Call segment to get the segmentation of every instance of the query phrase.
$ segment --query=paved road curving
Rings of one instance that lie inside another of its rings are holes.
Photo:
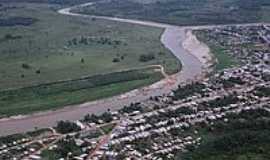
[[[130,23],[140,25],[144,25],[154,27],[164,28],[164,32],[161,37],[161,41],[165,47],[166,47],[181,61],[182,65],[182,70],[178,73],[147,87],[131,91],[125,94],[105,99],[82,104],[78,105],[68,106],[62,109],[56,110],[58,111],[53,111],[38,113],[24,117],[4,119],[0,120],[0,135],[5,135],[28,131],[34,129],[35,126],[40,128],[54,126],[58,120],[76,120],[82,118],[85,114],[90,113],[94,113],[98,114],[103,112],[109,109],[114,110],[120,109],[122,106],[130,104],[132,102],[136,102],[143,101],[147,99],[151,96],[155,96],[159,95],[168,94],[172,89],[176,88],[178,84],[183,83],[189,82],[197,79],[203,76],[203,64],[193,55],[189,53],[182,47],[182,42],[186,39],[185,29],[188,27],[182,27],[159,23],[144,21],[125,19],[110,17],[104,17],[94,16],[94,17],[103,19],[116,21],[126,23]],[[65,15],[72,16],[83,17],[88,18],[93,16],[86,15],[74,13],[69,12],[77,6],[73,7],[59,10],[58,12]],[[79,6],[91,5],[91,3],[87,3]]]

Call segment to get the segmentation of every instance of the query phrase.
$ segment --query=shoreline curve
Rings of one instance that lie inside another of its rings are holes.
[[[78,120],[88,113],[100,114],[108,110],[120,110],[123,106],[128,105],[133,102],[138,102],[147,100],[150,96],[156,96],[168,94],[180,84],[189,83],[203,79],[206,75],[206,71],[203,64],[196,55],[188,51],[182,46],[187,37],[186,29],[192,29],[192,27],[182,27],[166,24],[153,22],[119,18],[113,17],[93,16],[75,13],[72,13],[71,10],[77,7],[81,7],[93,4],[91,3],[84,4],[62,9],[57,12],[60,14],[71,16],[75,16],[87,18],[92,17],[96,18],[140,25],[144,25],[154,27],[165,28],[160,39],[162,44],[175,55],[176,58],[181,61],[182,67],[181,71],[157,82],[149,86],[133,90],[123,94],[103,99],[76,105],[70,105],[54,111],[48,111],[36,113],[29,115],[10,118],[0,119],[0,136],[29,131],[33,130],[35,127],[42,128],[51,127],[61,120]]]

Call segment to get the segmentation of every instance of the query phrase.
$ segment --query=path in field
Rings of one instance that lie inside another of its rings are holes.
[[[151,96],[155,96],[167,94],[178,86],[178,84],[187,83],[202,79],[205,75],[206,68],[207,64],[203,64],[203,62],[198,59],[199,52],[191,52],[193,48],[185,48],[181,45],[187,38],[186,29],[193,29],[193,27],[182,27],[159,23],[144,21],[125,19],[110,17],[103,17],[95,16],[93,17],[138,25],[144,25],[154,27],[164,28],[164,32],[161,37],[161,41],[165,47],[169,49],[182,63],[182,70],[176,74],[168,77],[156,83],[149,86],[134,90],[124,94],[101,100],[94,101],[78,105],[68,106],[58,110],[39,113],[22,117],[3,119],[0,120],[0,135],[5,135],[28,131],[32,130],[36,127],[41,128],[54,126],[59,120],[78,120],[88,113],[100,114],[108,110],[116,110],[121,109],[124,105],[128,105],[133,102],[138,102],[146,100]],[[69,16],[74,16],[87,18],[91,18],[92,16],[74,13],[69,12],[78,6],[69,8],[64,9],[57,11],[61,14]],[[79,6],[91,5],[91,3],[87,3]],[[196,43],[197,45],[201,45],[201,43]],[[194,45],[185,45],[190,46],[194,47]],[[208,46],[202,45],[206,48]],[[197,29],[201,27],[196,27]]]

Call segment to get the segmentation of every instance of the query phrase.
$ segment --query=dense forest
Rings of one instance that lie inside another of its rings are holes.
[[[149,20],[169,23],[181,25],[192,25],[196,24],[200,25],[207,24],[216,24],[239,23],[256,22],[269,20],[269,13],[270,1],[264,0],[224,0],[220,1],[212,0],[168,0],[152,1],[152,3],[141,3],[141,1],[135,0],[112,0],[108,2],[100,2],[93,6],[88,7],[79,11],[81,12],[91,14],[105,15],[110,16],[115,16],[127,18],[140,19],[145,19]]]
[[[270,113],[264,110],[258,109],[257,110],[247,111],[243,111],[239,114],[231,114],[226,116],[229,120],[229,124],[222,121],[216,123],[209,127],[202,128],[200,133],[202,133],[203,141],[200,147],[196,148],[190,148],[190,152],[184,154],[180,154],[178,158],[185,160],[237,160],[241,159],[246,160],[264,160],[269,159],[270,155],[270,120],[269,122]]]

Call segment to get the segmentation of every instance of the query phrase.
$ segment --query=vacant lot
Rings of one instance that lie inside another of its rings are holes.
[[[112,0],[108,2],[101,1],[93,6],[82,9],[81,12],[92,14],[115,16],[127,18],[141,19],[145,19],[149,20],[182,25],[194,25],[217,24],[240,23],[254,22],[265,21],[269,21],[269,10],[270,2],[267,0],[221,0],[171,0],[145,0],[147,1],[139,0]]]
[[[5,4],[0,7],[0,14],[4,17],[5,25],[0,27],[0,90],[1,94],[0,103],[0,115],[8,115],[31,112],[46,109],[52,109],[57,106],[83,102],[113,95],[151,83],[161,78],[158,72],[154,72],[154,68],[147,69],[147,74],[144,69],[136,70],[136,68],[142,68],[154,64],[162,64],[168,73],[173,73],[179,70],[179,63],[175,58],[168,50],[164,48],[159,39],[163,31],[162,29],[153,28],[101,20],[93,19],[85,19],[60,15],[56,13],[56,7],[52,5],[51,6],[38,4],[19,4]],[[106,79],[106,84],[80,86],[82,78],[94,79],[98,76],[106,76],[107,73],[111,78],[115,72],[116,76],[124,79],[111,81]],[[72,82],[75,87],[70,90],[66,91],[66,85],[51,85],[57,83],[67,83]],[[126,75],[126,70],[135,71],[139,75],[145,75],[137,77]],[[41,94],[37,93],[40,86],[50,88]]]

